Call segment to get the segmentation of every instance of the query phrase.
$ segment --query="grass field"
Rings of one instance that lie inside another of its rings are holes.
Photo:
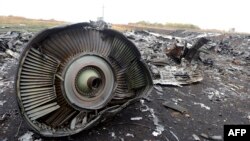
[[[0,16],[0,30],[1,32],[12,31],[23,31],[36,32],[46,28],[52,27],[54,26],[66,24],[67,22],[62,21],[50,20],[34,19],[30,19],[22,17],[12,16]]]
[[[228,33],[228,32],[220,30],[214,29],[207,29],[193,28],[191,27],[190,29],[189,24],[186,28],[184,23],[182,27],[176,26],[168,26],[162,27],[141,25],[139,24],[126,24],[128,25],[122,24],[112,24],[112,28],[116,30],[123,31],[140,30],[146,30],[154,32],[163,34],[167,34],[174,31],[175,30],[184,30],[196,32],[204,32],[221,33]]]
[[[20,31],[37,32],[47,28],[56,26],[61,25],[69,24],[69,22],[62,21],[58,21],[51,19],[52,20],[35,19],[31,19],[22,17],[14,16],[0,16],[0,32],[15,31]],[[138,23],[120,24],[112,24],[112,28],[119,31],[142,30],[148,30],[154,32],[165,34],[167,34],[172,31],[175,30],[184,30],[195,31],[214,32],[219,32],[224,33],[224,31],[214,30],[204,30],[199,28],[198,26],[190,24],[167,23],[166,24],[154,23],[140,22],[136,22]]]

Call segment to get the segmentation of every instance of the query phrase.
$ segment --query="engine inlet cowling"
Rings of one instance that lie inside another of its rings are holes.
[[[80,23],[56,28],[47,29],[37,34],[26,46],[21,56],[16,77],[16,87],[17,99],[22,116],[36,132],[44,136],[65,136],[74,134],[86,129],[92,127],[101,121],[102,122],[109,117],[114,115],[132,102],[137,100],[146,95],[152,90],[152,79],[148,68],[141,58],[140,53],[134,44],[119,32],[109,29],[100,29],[94,28],[90,23]]]

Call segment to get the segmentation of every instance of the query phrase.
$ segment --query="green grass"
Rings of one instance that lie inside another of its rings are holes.
[[[56,26],[65,24],[68,22],[61,21],[57,21],[52,19],[50,20],[34,19],[30,19],[22,17],[12,16],[0,16],[0,32],[13,31],[22,31],[37,32],[39,31],[47,28]]]

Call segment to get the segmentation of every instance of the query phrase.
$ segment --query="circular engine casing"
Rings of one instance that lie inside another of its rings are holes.
[[[90,128],[116,114],[131,103],[149,94],[152,88],[152,81],[150,72],[146,64],[141,58],[140,53],[134,44],[119,32],[111,29],[99,29],[94,27],[88,23],[79,23],[70,25],[52,28],[42,31],[33,37],[25,47],[22,53],[16,75],[15,87],[17,98],[21,113],[25,120],[36,132],[44,136],[54,137],[71,135]]]

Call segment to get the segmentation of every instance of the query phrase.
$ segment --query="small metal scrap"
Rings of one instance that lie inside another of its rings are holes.
[[[182,114],[187,112],[187,109],[181,106],[170,101],[165,101],[163,104],[162,102],[163,106],[167,107],[165,108],[170,108],[171,109],[179,112],[182,113]]]
[[[200,141],[200,138],[195,134],[192,135],[195,141]]]
[[[134,121],[137,120],[135,121],[142,120],[142,117],[131,117],[130,120]]]

